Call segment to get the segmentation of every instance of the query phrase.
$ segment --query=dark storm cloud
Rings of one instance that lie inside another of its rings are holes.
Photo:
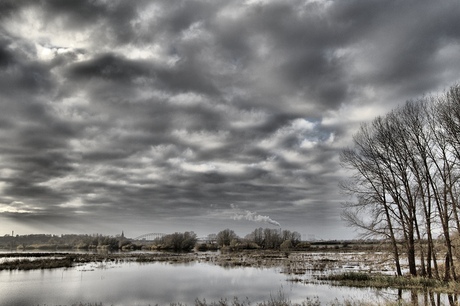
[[[75,65],[69,69],[70,79],[82,79],[101,78],[116,82],[128,82],[137,77],[148,76],[149,72],[145,67],[145,63],[133,61],[129,61],[122,58],[118,58],[115,54],[107,53],[109,54],[104,54],[94,59],[81,63]]]
[[[8,42],[4,40],[0,41],[0,67],[4,68],[12,64],[13,61],[14,63],[14,56],[7,48]]]
[[[372,118],[411,98],[445,89],[459,79],[459,8],[455,1],[436,3],[425,1],[198,1],[44,1],[1,1],[0,9],[0,216],[39,227],[62,218],[77,229],[79,220],[97,232],[97,226],[117,231],[120,223],[130,224],[130,231],[142,231],[140,222],[173,223],[172,230],[205,229],[209,232],[218,231],[209,224],[236,224],[250,229],[256,216],[262,216],[306,233],[315,229],[304,224],[312,224],[323,232],[339,221],[341,195],[336,187],[345,174],[339,167],[338,151],[347,144],[358,123]],[[231,204],[247,214],[236,220]]]
[[[17,10],[21,8],[21,6],[27,3],[29,1],[13,0],[7,0],[0,2],[0,19],[7,17],[9,17],[14,14]]]
[[[352,1],[347,3],[340,3],[333,10],[333,16],[340,20],[342,24],[351,24],[348,28],[355,42],[361,45],[367,52],[363,53],[367,60],[371,62],[374,67],[370,73],[365,75],[371,82],[394,87],[403,90],[408,90],[410,94],[418,95],[422,92],[429,90],[440,81],[436,78],[447,66],[436,62],[443,48],[458,43],[459,32],[455,30],[459,25],[458,15],[460,9],[451,1],[443,1],[439,6],[427,1],[416,2],[410,1],[391,1],[387,2],[379,1],[369,1],[365,3],[361,1]]]

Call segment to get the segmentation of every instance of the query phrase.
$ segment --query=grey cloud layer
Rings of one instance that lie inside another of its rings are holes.
[[[360,120],[367,120],[409,98],[444,89],[458,80],[460,64],[460,9],[455,1],[432,2],[428,1],[224,1],[24,1],[0,2],[0,214],[18,222],[29,222],[33,219],[54,220],[63,216],[73,220],[90,217],[109,222],[131,221],[139,216],[157,218],[193,216],[205,224],[208,218],[224,218],[231,210],[230,203],[299,229],[306,223],[319,224],[318,214],[324,216],[325,226],[337,223],[340,210],[337,183],[343,175],[338,164],[338,152]]]

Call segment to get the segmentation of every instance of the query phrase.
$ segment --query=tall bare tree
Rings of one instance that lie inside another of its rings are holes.
[[[401,245],[407,260],[410,274],[440,278],[438,261],[441,257],[439,248],[435,247],[434,232],[442,234],[445,254],[444,280],[457,280],[452,235],[460,235],[459,197],[460,189],[460,88],[454,85],[447,94],[434,98],[411,101],[384,116],[375,118],[370,124],[363,124],[353,139],[353,146],[342,151],[341,160],[343,165],[353,170],[354,176],[341,188],[354,195],[355,201],[346,203],[343,217],[349,224],[362,230],[366,235],[377,236],[388,239],[391,243],[398,275],[402,274],[399,261]],[[416,255],[420,255],[420,266],[418,271]]]

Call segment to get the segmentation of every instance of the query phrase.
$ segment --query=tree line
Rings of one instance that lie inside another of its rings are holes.
[[[118,249],[124,246],[128,241],[121,236],[110,236],[99,234],[87,235],[89,234],[66,234],[60,235],[40,234],[31,234],[29,235],[21,235],[11,236],[7,235],[0,238],[0,248],[9,249],[47,249],[51,250],[84,249]]]
[[[230,250],[257,249],[281,249],[286,250],[302,246],[300,242],[300,233],[284,230],[265,228],[258,228],[243,238],[239,237],[233,230],[227,229],[220,231],[218,234],[210,235],[208,241],[198,241],[197,235],[193,231],[182,232],[177,232],[165,235],[152,241],[132,240],[124,237],[124,235],[110,236],[98,234],[90,235],[69,234],[57,235],[51,235],[41,234],[8,236],[0,237],[0,248],[9,249],[40,249],[57,250],[80,249],[88,250],[93,249],[122,250],[165,250],[172,251],[213,250],[221,249]]]
[[[352,178],[341,184],[341,188],[352,196],[352,200],[346,203],[343,216],[350,226],[358,228],[364,235],[386,239],[391,245],[397,274],[402,275],[401,262],[406,259],[410,274],[445,280],[458,280],[457,270],[460,246],[459,242],[460,230],[460,180],[460,86],[456,85],[441,95],[427,97],[409,101],[385,115],[375,118],[372,122],[363,124],[353,138],[353,145],[341,152],[341,162],[344,167],[353,171]]]
[[[233,230],[229,229],[222,230],[216,234],[209,235],[207,241],[199,241],[193,232],[177,233],[166,235],[163,237],[155,239],[150,246],[150,249],[157,250],[190,251],[195,248],[197,250],[202,251],[219,249],[229,251],[235,251],[247,249],[258,249],[285,250],[292,249],[296,247],[305,246],[305,244],[300,244],[301,235],[294,231],[265,228],[258,228],[248,234],[243,238],[239,237]]]
[[[218,247],[231,250],[252,249],[273,249],[277,250],[281,249],[285,250],[300,246],[301,240],[301,235],[297,232],[292,232],[288,230],[284,230],[267,228],[258,228],[248,234],[243,238],[238,237],[233,230],[227,229],[219,232],[216,237],[216,242]]]

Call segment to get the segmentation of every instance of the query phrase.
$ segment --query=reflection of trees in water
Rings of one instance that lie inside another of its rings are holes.
[[[451,306],[458,305],[459,300],[459,296],[456,294],[449,294],[434,292],[431,290],[419,290],[415,289],[409,290],[398,289],[394,290],[379,290],[375,293],[377,298],[390,304],[396,303],[399,305],[411,304],[412,305],[435,306],[447,305]]]
[[[410,295],[411,293],[411,303],[414,305],[436,306],[445,305],[457,305],[458,299],[458,294],[448,294],[436,293],[430,290],[422,290],[424,291],[416,290],[411,290]]]
[[[384,289],[380,290],[376,290],[376,297],[381,300],[383,300],[387,302],[392,302],[396,301],[401,300],[402,294],[402,290],[389,290]]]
[[[436,306],[447,305],[457,305],[458,295],[450,294],[436,293],[430,290],[418,290],[414,289],[410,291],[410,300],[412,305]],[[399,290],[400,300],[405,300],[402,296],[402,290]]]

